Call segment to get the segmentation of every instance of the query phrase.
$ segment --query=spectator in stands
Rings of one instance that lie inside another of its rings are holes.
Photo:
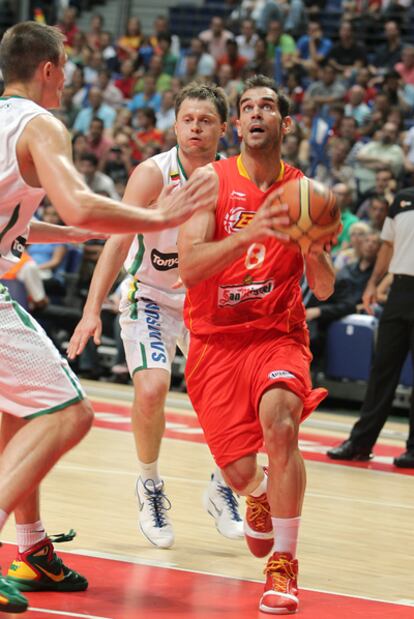
[[[196,56],[198,60],[197,68],[197,72],[200,77],[212,78],[214,74],[216,66],[216,61],[211,54],[207,53],[206,48],[206,44],[202,40],[197,37],[193,37],[191,41],[190,48],[190,52]]]
[[[88,152],[88,146],[86,136],[82,133],[75,133],[72,138],[72,146],[73,160],[76,168],[79,169],[78,165],[80,160],[81,155]]]
[[[282,158],[284,162],[288,164],[303,170],[305,166],[303,162],[300,161],[300,137],[296,134],[287,134],[284,138],[282,145]]]
[[[73,101],[74,105],[80,109],[88,105],[88,101],[89,87],[85,83],[84,77],[83,68],[78,66],[75,70],[72,76],[72,79],[70,85],[74,88]]]
[[[98,165],[99,161],[96,155],[92,153],[86,152],[80,156],[79,161],[78,168],[80,172],[84,177],[86,182],[92,191],[103,195],[107,195],[113,199],[119,200],[119,196],[116,191],[114,183],[110,177],[98,170]]]
[[[395,65],[395,69],[400,75],[404,83],[405,84],[414,85],[414,46],[410,45],[407,45],[403,47],[401,54],[401,62],[397,62]]]
[[[283,22],[273,19],[271,19],[268,25],[266,37],[267,47],[267,56],[270,62],[274,62],[275,67],[275,71],[277,71],[277,63],[280,63],[280,69],[283,71],[290,69],[294,66],[294,59],[296,55],[296,45],[295,41],[291,35],[283,32]],[[278,81],[282,81],[282,75],[280,75]]]
[[[258,39],[258,35],[256,31],[256,26],[254,20],[250,18],[247,18],[242,21],[240,30],[240,34],[236,36],[236,40],[239,48],[240,55],[246,58],[247,62],[253,61],[255,54],[255,46]]]
[[[112,141],[104,135],[104,124],[101,118],[97,117],[94,117],[91,122],[89,130],[86,135],[87,151],[93,153],[100,160],[105,157],[112,145]]]
[[[77,9],[72,6],[68,6],[63,12],[62,17],[57,26],[61,32],[66,36],[65,44],[68,48],[72,48],[73,46],[75,34],[77,33],[79,29],[76,23],[77,15]]]
[[[234,111],[237,103],[237,98],[242,86],[240,80],[233,80],[233,73],[232,68],[228,65],[224,64],[219,67],[216,80],[217,84],[221,87],[226,94],[231,111]]]
[[[161,61],[162,69],[162,73],[172,76],[175,72],[178,60],[178,57],[174,55],[171,51],[172,37],[170,33],[166,32],[163,32],[158,35],[158,48],[156,54],[160,57]]]
[[[88,105],[78,113],[73,127],[74,131],[86,134],[89,130],[92,118],[97,117],[103,121],[105,129],[110,129],[114,122],[116,115],[115,110],[111,107],[103,102],[103,95],[100,89],[96,87],[92,87],[89,91],[88,96]]]
[[[373,57],[373,64],[376,72],[380,74],[386,71],[394,68],[397,63],[401,60],[402,45],[401,38],[400,29],[396,21],[390,20],[385,22],[384,27],[384,31],[385,43],[378,48]]]
[[[107,69],[114,73],[119,72],[120,64],[117,54],[117,52],[113,44],[112,34],[108,31],[102,31],[100,38],[101,44],[100,46],[103,60]]]
[[[218,68],[223,65],[229,65],[232,70],[232,79],[236,79],[240,78],[243,69],[247,62],[247,59],[239,54],[238,45],[236,39],[229,39],[226,43],[226,53],[218,59],[217,64]]]
[[[125,59],[121,64],[120,71],[121,77],[120,77],[114,81],[114,85],[120,90],[122,94],[124,99],[129,100],[134,96],[134,92],[136,81],[136,77],[134,74],[134,62],[130,59]]]
[[[390,70],[384,75],[383,82],[381,86],[381,93],[386,96],[390,106],[397,106],[405,115],[411,112],[414,102],[413,91],[414,93],[414,86],[405,84],[404,83],[399,73],[395,70]]]
[[[368,216],[367,221],[372,229],[380,232],[382,229],[386,218],[388,214],[389,204],[387,200],[384,196],[378,195],[374,195],[369,199]]]
[[[96,85],[98,80],[98,74],[101,69],[105,68],[105,64],[100,50],[95,50],[91,51],[90,47],[84,47],[84,60],[83,67],[85,83],[89,85]]]
[[[367,54],[363,44],[355,40],[352,23],[348,21],[342,21],[339,30],[339,40],[332,48],[328,56],[329,64],[338,72],[343,74],[345,78],[350,78],[352,71],[366,65],[367,61]]]
[[[75,88],[71,85],[66,85],[62,92],[61,104],[59,110],[61,120],[63,121],[66,127],[70,130],[73,125],[77,115],[79,112],[79,108],[74,102],[73,98],[75,93]]]
[[[137,57],[139,48],[140,48],[143,38],[141,30],[141,22],[137,16],[132,16],[128,18],[125,34],[119,38],[117,42],[118,56],[121,61],[128,59],[135,61]]]
[[[265,37],[259,36],[256,42],[255,47],[255,55],[252,61],[246,65],[246,68],[251,75],[258,74],[262,74],[267,76],[271,76],[273,71],[273,58],[271,61],[268,57],[267,50],[267,45]]]
[[[232,39],[234,35],[230,31],[225,29],[222,17],[218,16],[214,16],[210,23],[210,28],[199,33],[199,37],[207,46],[208,51],[217,62],[226,52],[226,44],[227,40]]]
[[[159,130],[163,132],[170,128],[174,126],[175,120],[175,109],[174,105],[175,99],[173,92],[171,90],[163,91],[160,110],[156,114],[156,125]]]
[[[178,35],[172,34],[170,30],[170,25],[168,19],[165,15],[158,15],[155,19],[153,23],[153,32],[149,40],[150,45],[156,50],[157,50],[159,42],[159,35],[162,33],[170,33],[171,35],[171,52],[177,59],[180,55],[180,41]]]
[[[360,259],[362,246],[364,240],[371,231],[370,225],[364,221],[357,221],[351,225],[349,229],[349,238],[350,236],[349,246],[342,249],[336,254],[333,262],[336,272],[346,265],[355,262]]]
[[[371,452],[391,410],[395,392],[403,365],[408,353],[414,358],[414,260],[413,252],[414,244],[414,188],[410,187],[398,192],[390,210],[381,234],[383,242],[371,277],[364,292],[363,301],[365,310],[372,315],[376,300],[376,287],[387,272],[394,275],[392,286],[380,318],[375,352],[360,418],[353,427],[348,439],[338,446],[331,449],[327,452],[328,457],[337,460],[369,460],[372,456]],[[411,398],[409,433],[405,452],[394,459],[394,465],[403,468],[414,468],[414,398]]]
[[[358,85],[362,87],[364,91],[364,103],[369,104],[373,101],[378,91],[373,85],[375,79],[368,67],[361,67],[356,71],[355,80],[355,85]]]
[[[344,98],[346,90],[342,82],[338,79],[336,70],[329,63],[325,63],[321,70],[321,79],[314,82],[309,86],[305,93],[305,99],[310,99],[318,106],[322,108],[322,114],[328,116],[328,106],[333,103],[341,101]]]
[[[374,196],[378,195],[386,198],[389,206],[393,202],[396,191],[396,181],[389,167],[383,166],[376,171],[375,176],[375,183],[374,187],[370,189],[359,197],[359,199],[356,214],[361,219],[368,219],[368,211],[370,199]]]
[[[136,115],[136,122],[138,130],[131,133],[132,157],[139,162],[143,159],[143,151],[145,146],[149,143],[156,145],[158,149],[161,149],[164,139],[163,132],[156,128],[156,115],[154,110],[149,107],[138,108]]]
[[[404,166],[404,152],[397,142],[398,138],[398,130],[395,124],[386,122],[383,127],[377,140],[374,140],[363,146],[359,151],[357,155],[358,166],[355,170],[359,192],[362,193],[375,186],[375,172],[386,165],[390,167],[394,176],[398,179],[400,176]]]
[[[352,86],[348,92],[348,102],[345,106],[345,115],[354,117],[357,122],[359,126],[363,125],[370,115],[371,111],[370,107],[364,102],[365,95],[365,91],[361,86],[356,84],[357,85]]]
[[[88,45],[92,50],[96,50],[101,51],[101,37],[103,29],[104,23],[104,18],[101,14],[93,13],[90,19],[89,30],[86,35]]]
[[[283,29],[291,34],[295,37],[301,36],[306,31],[307,19],[305,8],[303,0],[265,0],[264,5],[258,14],[257,23],[259,29],[263,32],[268,31],[271,20],[276,20],[283,24]]]
[[[342,228],[340,234],[339,234],[337,243],[333,250],[333,255],[335,255],[342,249],[349,246],[350,238],[350,228],[352,224],[358,221],[358,217],[354,214],[354,201],[351,189],[346,185],[342,183],[338,183],[332,188],[336,198],[337,204],[341,212],[341,220]]]
[[[123,101],[123,94],[117,87],[114,82],[111,78],[111,73],[109,69],[105,68],[106,69],[102,69],[98,72],[97,87],[101,90],[102,94],[103,102],[111,107],[116,108],[122,105]]]
[[[306,309],[306,319],[310,328],[311,348],[317,362],[323,348],[326,329],[333,321],[361,310],[362,304],[362,295],[372,274],[380,246],[379,232],[369,232],[361,244],[360,255],[357,261],[347,264],[340,269],[336,275],[334,292],[327,301],[319,302],[314,298],[310,300]]]
[[[111,147],[104,160],[103,172],[113,180],[117,192],[122,198],[125,187],[130,174],[136,166],[138,162],[132,158],[132,150],[129,137],[126,133],[119,132],[116,137],[113,146]]]
[[[195,54],[189,53],[185,57],[185,62],[183,66],[184,71],[181,76],[181,81],[182,79],[183,84],[187,84],[192,81],[199,79],[198,70],[198,58]]]
[[[319,67],[326,59],[332,47],[332,41],[324,36],[321,26],[318,21],[309,21],[307,30],[307,34],[300,37],[297,43],[297,54],[294,61],[303,68],[309,75],[316,76]]]
[[[143,92],[145,88],[145,77],[152,76],[155,80],[155,89],[158,93],[162,93],[165,90],[171,89],[172,81],[172,77],[163,71],[162,58],[158,55],[154,54],[150,59],[148,66],[148,69],[143,77],[138,80],[135,87],[135,92],[138,93]]]
[[[156,78],[150,74],[146,74],[143,78],[143,91],[136,94],[128,105],[128,108],[133,112],[140,108],[149,107],[153,109],[157,112],[160,108],[161,104],[161,95],[159,91],[157,91],[156,84]]]
[[[301,143],[301,160],[307,164],[307,174],[313,177],[316,173],[317,166],[321,164],[328,165],[328,158],[326,148],[330,135],[330,125],[318,112],[317,106],[313,98],[305,98],[302,105],[301,115],[298,115],[299,126],[303,135],[303,139]]]
[[[85,45],[87,45],[86,40],[86,34],[82,31],[78,30],[75,34],[73,38],[72,46],[70,48],[65,45],[68,56],[69,59],[77,66],[81,65],[83,61],[83,56],[82,56]],[[65,66],[65,74],[66,72],[66,64]]]
[[[119,131],[123,131],[129,134],[129,133],[133,131],[132,121],[133,119],[133,113],[127,108],[119,108],[116,112],[116,118],[112,127],[112,129],[109,135],[114,140],[116,136]]]
[[[330,140],[327,148],[329,158],[328,165],[319,164],[316,170],[316,179],[329,187],[333,187],[339,183],[347,185],[354,197],[356,193],[356,186],[354,178],[354,172],[352,167],[346,164],[346,159],[350,150],[350,145],[349,141],[343,138],[335,137]]]
[[[41,277],[39,268],[36,263],[27,252],[24,252],[18,262],[14,264],[12,268],[6,273],[2,275],[2,279],[7,280],[17,280],[23,283],[28,297],[28,304],[30,311],[40,310],[46,307],[49,301],[45,291],[44,285]]]

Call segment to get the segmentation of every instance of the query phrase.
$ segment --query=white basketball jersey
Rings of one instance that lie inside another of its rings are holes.
[[[173,290],[172,285],[178,280],[178,257],[177,244],[178,228],[171,228],[166,230],[142,234],[138,234],[131,245],[127,258],[124,265],[131,277],[125,282],[123,290],[123,298],[127,294],[130,301],[135,298],[144,297],[171,307],[177,308],[183,306],[185,294],[185,289]],[[172,183],[179,187],[187,180],[179,163],[177,147],[173,147],[172,149],[151,158],[161,171],[165,186]]]
[[[48,111],[27,99],[16,97],[0,97],[0,275],[5,273],[19,260],[25,245],[29,229],[29,223],[46,192],[41,188],[35,188],[27,185],[20,173],[16,152],[16,145],[27,123],[40,114],[51,114]]]

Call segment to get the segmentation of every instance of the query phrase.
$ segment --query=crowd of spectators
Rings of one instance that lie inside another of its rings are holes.
[[[221,15],[213,16],[207,29],[194,33],[190,41],[183,41],[171,30],[166,16],[157,16],[151,32],[143,32],[138,15],[129,17],[123,35],[115,39],[99,13],[93,14],[87,31],[81,31],[77,23],[77,8],[71,5],[63,11],[56,24],[66,36],[66,79],[61,108],[55,112],[72,134],[75,165],[93,190],[112,197],[122,197],[129,175],[138,163],[175,145],[174,124],[174,100],[181,88],[194,79],[216,82],[225,90],[230,103],[230,115],[227,133],[220,143],[221,155],[230,156],[240,152],[235,126],[237,96],[245,79],[258,72],[273,77],[292,100],[293,126],[283,145],[282,158],[332,188],[340,205],[343,228],[333,255],[338,273],[338,285],[328,307],[314,307],[307,296],[309,324],[358,310],[363,287],[379,246],[379,233],[394,195],[399,187],[414,184],[414,47],[406,36],[411,26],[411,0],[243,0],[229,3],[233,8],[226,23]],[[43,261],[39,266],[51,279],[48,285],[63,285],[61,273],[67,249],[57,248],[40,256]],[[330,5],[343,12],[334,35],[324,33],[323,24]],[[95,262],[86,246],[82,262]],[[341,301],[344,291],[352,300],[351,306]],[[49,207],[44,205],[38,216],[47,216]],[[29,250],[33,260],[38,261],[39,255]],[[365,41],[361,33],[371,34]]]

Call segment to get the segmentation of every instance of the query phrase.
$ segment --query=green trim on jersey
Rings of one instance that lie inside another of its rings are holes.
[[[188,177],[185,171],[179,156],[179,149],[178,145],[176,146],[177,152],[177,160],[179,168],[183,176],[186,181],[188,180]],[[221,159],[221,157],[219,153],[216,153],[215,159],[216,161]]]
[[[7,287],[1,283],[0,284],[0,294],[4,295],[4,301],[11,301],[11,297]]]
[[[0,233],[0,242],[8,231],[14,226],[18,219],[19,215],[20,208],[21,204],[18,204],[14,209],[9,221],[7,224]]]
[[[28,97],[24,97],[19,95],[5,95],[7,96],[2,96],[1,95],[0,100],[7,100],[12,98],[21,99],[30,100],[26,98]]]
[[[26,327],[34,331],[37,331],[35,324],[31,318],[30,314],[19,305],[16,301],[12,300],[12,305],[15,312],[21,321],[24,325]]]
[[[128,271],[130,275],[135,275],[139,269],[142,263],[145,251],[144,236],[142,233],[137,235],[138,246],[138,250],[136,254],[133,262],[131,266]]]
[[[80,399],[84,399],[84,395],[81,390],[78,383],[78,379],[73,377],[68,369],[64,366],[62,366],[62,368],[66,375],[68,379],[77,393]]]
[[[85,398],[82,396],[78,396],[74,398],[61,404],[51,408],[43,410],[33,414],[24,417],[24,419],[29,420],[33,419],[37,417],[49,414],[52,414],[79,402]]]
[[[143,370],[148,368],[147,362],[147,358],[144,344],[140,342],[140,346],[142,361],[142,365],[135,368],[132,373],[132,378],[136,372]]]

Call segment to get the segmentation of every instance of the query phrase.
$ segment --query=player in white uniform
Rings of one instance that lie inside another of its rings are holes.
[[[0,102],[0,276],[18,259],[27,242],[60,242],[70,240],[70,230],[38,222],[32,225],[30,220],[46,191],[64,222],[103,232],[149,231],[177,225],[197,208],[206,207],[215,184],[213,176],[202,172],[175,195],[165,192],[158,202],[158,208],[151,211],[115,202],[92,193],[74,167],[71,156],[70,138],[65,128],[47,109],[59,106],[64,82],[65,54],[62,35],[54,28],[32,22],[17,24],[5,33],[0,46],[0,63],[6,88]],[[0,612],[24,612],[28,602],[18,589],[68,591],[87,589],[88,582],[84,577],[67,568],[57,556],[40,520],[38,484],[63,454],[79,442],[91,427],[93,412],[75,376],[53,347],[44,332],[20,306],[11,300],[3,285],[0,290],[0,408],[2,412],[0,472],[0,531],[11,512],[15,513],[19,552],[9,571],[7,580],[0,575]]]
[[[82,318],[72,337],[69,348],[69,357],[73,358],[82,351],[90,336],[94,336],[95,343],[99,343],[101,332],[100,315],[102,304],[121,268],[124,261],[128,276],[124,283],[121,304],[121,333],[125,347],[127,363],[134,385],[134,400],[132,410],[132,423],[140,472],[137,482],[140,528],[149,541],[161,548],[171,547],[174,540],[173,529],[166,512],[171,504],[164,493],[164,485],[158,469],[158,460],[165,423],[164,407],[170,383],[171,365],[178,345],[186,355],[188,334],[184,326],[182,314],[185,292],[178,285],[177,229],[157,233],[115,236],[108,240],[97,264]],[[227,103],[223,92],[216,87],[192,83],[182,90],[176,101],[176,130],[178,146],[144,162],[136,168],[128,184],[124,200],[151,205],[165,186],[181,187],[197,168],[215,159],[219,139],[226,129]],[[217,468],[204,496],[206,508],[215,519],[217,530],[228,538],[243,537],[242,521],[239,515],[237,502]]]

